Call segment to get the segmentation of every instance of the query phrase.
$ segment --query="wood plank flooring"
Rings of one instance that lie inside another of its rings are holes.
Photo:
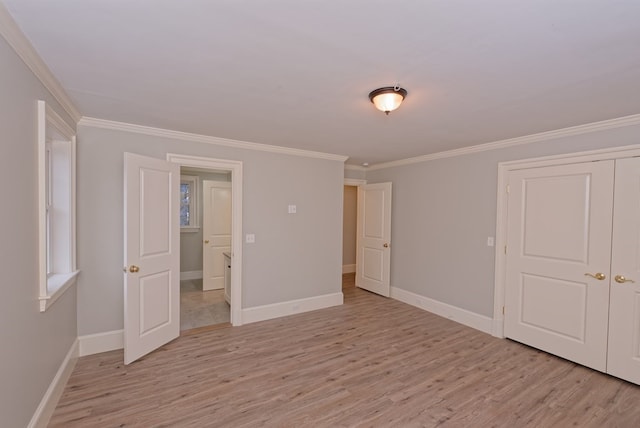
[[[352,275],[345,278],[345,305],[244,326],[194,330],[133,364],[124,367],[122,350],[80,358],[51,421],[50,427],[366,427],[568,427],[640,427],[640,387],[508,340],[501,340],[405,304],[354,288]]]

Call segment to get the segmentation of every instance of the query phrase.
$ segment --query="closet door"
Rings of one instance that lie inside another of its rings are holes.
[[[505,297],[505,335],[510,338],[601,371],[606,371],[609,300],[609,283],[613,194],[614,160],[516,170],[509,174],[507,258]]]
[[[616,160],[612,257],[609,328],[609,342],[607,372],[640,385],[640,157]]]

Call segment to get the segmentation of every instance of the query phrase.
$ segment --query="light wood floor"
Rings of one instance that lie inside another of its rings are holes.
[[[124,367],[122,350],[80,358],[52,419],[51,427],[347,427],[356,426],[391,427],[571,427],[640,427],[640,387],[510,341],[498,339],[405,304],[354,288],[351,275],[344,286],[345,305],[244,326],[192,331],[133,364]]]

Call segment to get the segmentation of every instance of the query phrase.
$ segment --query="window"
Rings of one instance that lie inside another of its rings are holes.
[[[180,225],[182,231],[197,231],[199,227],[198,218],[198,176],[181,175],[180,192]]]
[[[75,138],[74,131],[43,101],[38,101],[38,144],[39,198],[39,290],[40,311],[44,311],[60,297],[75,281],[77,274],[75,258]]]

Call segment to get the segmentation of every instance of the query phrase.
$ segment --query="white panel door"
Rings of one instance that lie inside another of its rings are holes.
[[[203,185],[203,290],[223,289],[225,285],[225,262],[223,252],[231,252],[231,217],[232,213],[231,206],[231,183],[204,180]]]
[[[124,153],[124,261],[125,265],[124,284],[124,364],[128,364],[179,336],[179,269],[179,185],[180,177],[179,166],[162,160]]]
[[[607,372],[640,385],[640,157],[616,160],[613,235],[609,327],[609,342]]]
[[[391,231],[391,208],[392,182],[364,185],[358,187],[357,252],[356,286],[387,297],[390,295],[390,253]]]
[[[614,165],[613,161],[596,162],[536,168],[514,171],[509,174],[507,261],[505,299],[505,336],[601,371],[606,371],[609,295],[609,284]],[[586,274],[596,275],[598,279]]]

